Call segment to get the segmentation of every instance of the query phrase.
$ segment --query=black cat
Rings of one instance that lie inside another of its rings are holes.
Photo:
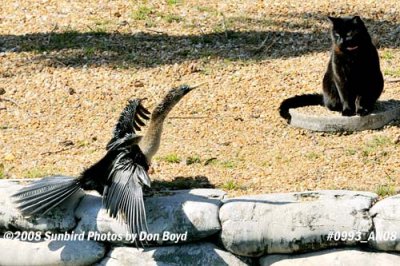
[[[296,96],[283,101],[280,107],[280,113],[282,117],[290,120],[289,109],[309,105],[325,105],[329,110],[336,111],[340,111],[343,116],[351,116],[356,114],[362,116],[369,114],[373,109],[374,105],[382,92],[384,83],[382,74],[380,69],[378,53],[364,24],[359,16],[338,18],[328,17],[333,25],[331,32],[332,44],[332,49],[328,67],[323,79],[323,95],[316,94]]]
[[[331,36],[333,42],[331,56],[323,81],[323,87],[324,105],[331,110],[336,111],[341,111],[343,116],[350,116],[356,114],[363,116],[371,112],[375,103],[382,92],[384,83],[382,74],[380,70],[379,59],[377,50],[373,44],[365,26],[359,16],[353,17],[337,18],[329,17],[333,24]]]

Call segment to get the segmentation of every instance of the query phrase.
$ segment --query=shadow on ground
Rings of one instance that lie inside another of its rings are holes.
[[[329,36],[326,26],[326,14],[303,13],[301,14],[288,14],[287,22],[280,22],[285,31],[253,30],[240,31],[236,30],[228,30],[196,35],[171,35],[152,31],[129,34],[117,32],[113,33],[93,30],[86,32],[80,32],[71,30],[62,32],[34,33],[23,35],[0,35],[0,51],[23,52],[34,52],[35,56],[31,60],[41,61],[52,66],[61,67],[70,66],[74,67],[108,65],[118,68],[139,67],[154,67],[159,65],[180,63],[186,61],[201,59],[207,60],[211,57],[243,61],[293,57],[315,52],[328,51],[330,44]],[[377,37],[378,47],[395,48],[400,47],[400,25],[389,21],[377,21],[366,18],[365,21],[372,35]],[[258,25],[278,25],[277,21],[260,19],[247,18],[231,18],[231,24],[244,29],[251,29]],[[292,16],[303,18],[303,23],[290,23]]]
[[[166,189],[175,190],[187,189],[204,188],[214,188],[216,187],[212,184],[211,184],[208,178],[204,176],[195,176],[193,177],[189,176],[187,177],[179,176],[174,178],[174,179],[169,181],[153,180],[151,190],[153,191],[157,191]]]

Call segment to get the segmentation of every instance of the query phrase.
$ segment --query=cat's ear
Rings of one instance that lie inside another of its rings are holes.
[[[328,19],[334,24],[337,19],[337,18],[329,16],[328,15]]]
[[[340,20],[340,18],[336,18],[334,17],[328,16],[328,18],[332,23],[334,26],[337,25],[339,20]]]
[[[354,16],[352,19],[352,21],[356,24],[363,24],[362,20],[361,20],[360,16]]]

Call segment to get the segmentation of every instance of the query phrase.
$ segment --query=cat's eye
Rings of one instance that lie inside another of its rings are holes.
[[[352,32],[348,32],[346,35],[347,37],[351,37],[352,36]]]

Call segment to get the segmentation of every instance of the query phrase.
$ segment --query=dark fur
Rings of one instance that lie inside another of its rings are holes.
[[[280,106],[279,111],[281,116],[290,122],[290,118],[289,108],[295,108],[311,105],[323,105],[333,111],[339,111],[345,116],[350,116],[356,114],[363,116],[369,114],[373,109],[374,105],[381,94],[383,90],[383,77],[380,70],[379,59],[377,51],[373,44],[365,26],[359,16],[354,17],[336,18],[329,17],[333,25],[331,32],[332,44],[332,49],[328,67],[323,79],[323,94],[312,94],[298,95],[283,101]]]
[[[284,118],[290,123],[291,116],[289,112],[289,109],[312,105],[323,105],[323,96],[320,94],[305,94],[301,95],[297,95],[293,97],[284,100],[281,104],[279,110],[280,116]]]
[[[324,105],[329,109],[333,111],[339,111],[345,116],[351,116],[355,114],[363,116],[369,114],[373,109],[374,105],[381,94],[383,89],[383,77],[380,69],[378,53],[364,24],[360,17],[357,16],[353,17],[335,18],[329,17],[333,26],[331,31],[332,45],[331,55],[326,72],[323,79],[323,89]]]

